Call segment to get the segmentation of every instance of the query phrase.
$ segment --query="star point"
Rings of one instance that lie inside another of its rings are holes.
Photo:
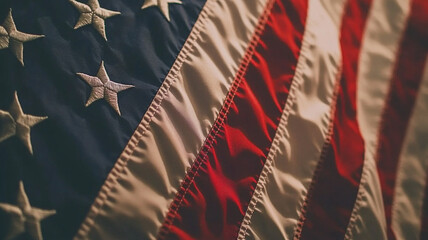
[[[30,131],[31,127],[48,118],[44,117],[30,115],[24,113],[21,106],[16,92],[15,91],[13,101],[8,112],[0,110],[0,142],[5,140],[12,136],[16,135],[23,143],[27,148],[32,155],[33,151],[31,142]]]
[[[97,100],[104,98],[111,107],[121,116],[121,113],[119,108],[117,94],[122,91],[135,87],[131,85],[122,84],[111,81],[105,69],[104,61],[102,61],[99,68],[98,72],[96,76],[91,76],[87,74],[81,73],[76,73],[79,77],[92,87],[92,91],[90,96],[85,106],[87,107]]]
[[[8,14],[2,25],[0,25],[0,49],[10,48],[12,52],[16,57],[20,63],[24,66],[23,55],[23,49],[24,51],[23,43],[44,37],[44,35],[37,35],[25,33],[18,31],[14,22],[12,15],[12,10],[10,9]]]
[[[11,216],[11,227],[8,234],[7,233],[6,239],[12,239],[25,232],[26,232],[34,239],[41,240],[43,239],[41,229],[40,222],[44,219],[52,215],[56,214],[56,210],[46,210],[32,207],[27,196],[25,192],[24,186],[22,180],[19,183],[19,189],[17,199],[17,205],[14,205],[6,203],[0,203],[0,210],[4,211]]]
[[[77,22],[74,27],[75,30],[79,28],[90,24],[101,34],[103,38],[107,41],[105,29],[105,19],[122,14],[119,12],[106,9],[100,7],[98,0],[88,0],[87,4],[82,3],[75,0],[69,0],[72,5],[80,12],[80,16]]]
[[[146,0],[141,8],[141,9],[145,9],[153,6],[157,6],[169,23],[170,21],[169,8],[169,4],[172,3],[181,4],[183,3],[179,0]]]

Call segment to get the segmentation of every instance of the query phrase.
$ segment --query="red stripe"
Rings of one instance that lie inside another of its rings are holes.
[[[426,58],[428,51],[428,1],[424,0],[413,0],[410,15],[406,29],[404,33],[389,92],[389,97],[386,102],[384,112],[382,117],[383,121],[379,134],[379,140],[377,156],[378,164],[378,171],[381,184],[386,216],[389,239],[395,239],[391,226],[391,221],[392,205],[396,179],[397,169],[400,154],[406,131],[422,78]]]
[[[160,238],[175,239],[230,239],[238,237],[239,228],[263,167],[281,116],[288,94],[289,89],[295,70],[300,49],[306,16],[307,2],[299,0],[278,1],[274,3],[272,10],[267,19],[267,23],[244,75],[239,81],[235,94],[233,89],[229,94],[229,100],[224,104],[227,110],[222,112],[205,145],[199,154],[194,164],[186,177],[169,213],[160,233]]]
[[[351,215],[358,191],[364,159],[364,144],[356,118],[356,95],[358,60],[363,32],[371,2],[371,0],[355,0],[347,3],[342,21],[341,34],[340,40],[343,59],[343,69],[333,123],[333,134],[329,145],[326,150],[325,158],[321,159],[319,169],[314,178],[308,194],[307,204],[302,212],[301,222],[296,230],[295,238],[308,239],[343,239]]]
[[[428,239],[428,176],[427,176],[425,188],[424,198],[423,207],[421,215],[422,216],[421,227],[420,239],[425,240],[423,239]]]

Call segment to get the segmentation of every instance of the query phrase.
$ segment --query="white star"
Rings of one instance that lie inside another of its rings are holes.
[[[146,0],[141,8],[142,9],[143,9],[154,6],[157,6],[163,14],[168,21],[170,21],[169,9],[169,5],[167,4],[172,3],[181,4],[183,3],[179,0]]]
[[[17,205],[14,205],[6,203],[0,203],[0,209],[11,215],[11,227],[7,236],[6,235],[6,239],[12,239],[17,236],[26,231],[33,239],[39,240],[43,239],[41,230],[40,221],[56,213],[54,210],[45,210],[37,208],[32,207],[26,194],[22,180],[19,184],[19,189],[17,199]]]
[[[30,135],[30,128],[43,120],[47,119],[47,117],[42,117],[24,114],[22,109],[16,92],[14,94],[14,99],[10,107],[8,112],[0,110],[0,142],[5,140],[12,136],[17,135],[28,149],[31,154],[33,153]]]
[[[90,96],[86,104],[86,108],[88,106],[96,100],[104,98],[117,113],[121,115],[118,103],[117,94],[118,93],[124,90],[134,87],[133,85],[127,85],[114,82],[110,80],[108,76],[104,66],[104,62],[102,60],[100,67],[98,71],[97,76],[92,76],[82,73],[78,73],[76,74],[85,81],[92,87],[92,91]]]
[[[91,24],[103,37],[106,41],[107,39],[105,31],[105,19],[121,14],[120,12],[108,10],[100,7],[98,0],[88,0],[88,4],[84,4],[80,2],[73,0],[69,0],[76,8],[81,14],[74,28],[75,29]]]
[[[13,53],[22,65],[24,65],[23,58],[23,43],[34,40],[38,38],[44,37],[44,35],[37,35],[29,34],[18,31],[12,17],[12,10],[10,9],[9,13],[3,23],[0,27],[0,49],[10,48]]]

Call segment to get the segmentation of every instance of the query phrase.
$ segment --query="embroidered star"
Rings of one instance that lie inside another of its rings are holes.
[[[169,3],[183,4],[182,3],[180,0],[145,0],[145,1],[141,9],[143,9],[154,6],[157,6],[168,21],[170,21],[169,8]]]
[[[21,180],[19,184],[19,189],[17,199],[17,205],[14,205],[6,203],[0,203],[0,209],[8,213],[11,217],[11,224],[8,235],[7,234],[6,239],[11,239],[25,232],[34,239],[41,240],[43,239],[41,230],[40,221],[56,213],[56,211],[52,210],[45,210],[37,208],[31,206],[28,198],[25,192],[23,183]]]
[[[14,99],[10,107],[9,112],[4,111],[0,109],[0,142],[5,140],[12,136],[16,135],[24,144],[28,149],[31,154],[33,153],[30,134],[30,128],[43,120],[47,119],[47,117],[42,117],[24,114],[22,109],[16,91],[14,94]]]
[[[98,0],[88,0],[88,4],[84,4],[80,2],[73,0],[69,0],[81,14],[74,28],[75,29],[91,24],[103,37],[106,41],[107,39],[105,31],[105,19],[121,14],[120,12],[110,10],[106,9],[100,7]]]
[[[92,76],[82,73],[77,73],[77,75],[85,81],[92,87],[92,91],[90,96],[86,103],[86,107],[93,103],[96,100],[104,98],[115,111],[120,115],[121,115],[118,103],[117,94],[122,91],[134,87],[133,85],[127,85],[118,83],[111,81],[106,71],[104,66],[104,62],[102,60],[100,67],[98,71],[97,76]]]
[[[12,10],[10,9],[8,14],[2,25],[0,25],[0,49],[10,48],[13,53],[21,64],[24,65],[23,56],[23,43],[34,40],[38,38],[44,37],[44,35],[36,35],[25,33],[18,31],[14,22],[12,15]]]

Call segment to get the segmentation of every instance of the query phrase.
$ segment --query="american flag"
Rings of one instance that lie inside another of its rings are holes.
[[[0,239],[339,239],[428,239],[428,0],[6,0],[0,6]]]

